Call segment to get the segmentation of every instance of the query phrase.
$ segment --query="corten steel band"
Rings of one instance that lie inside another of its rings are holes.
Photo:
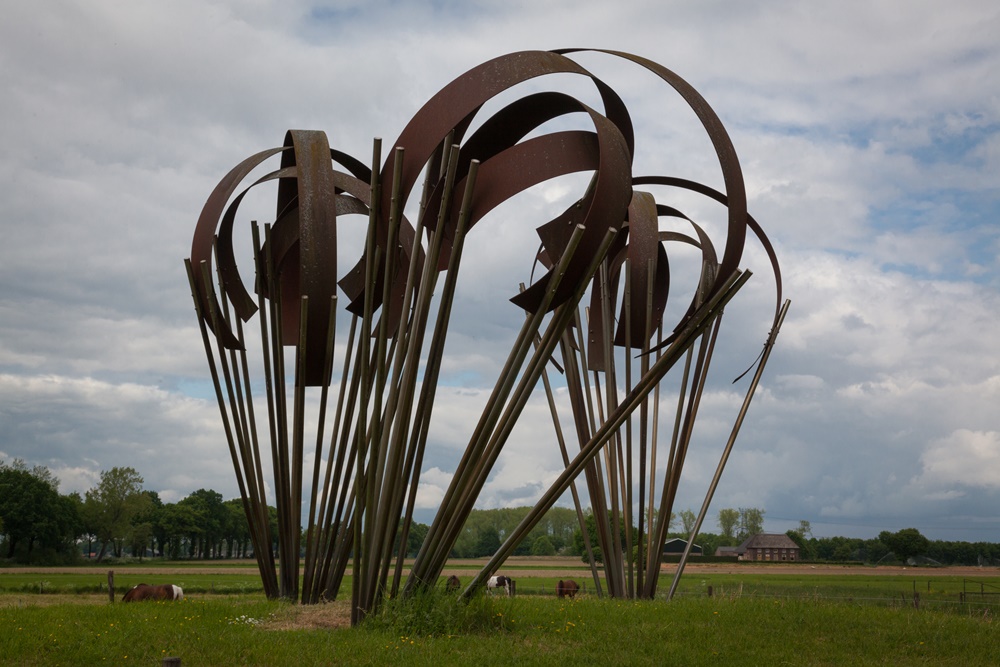
[[[369,164],[332,146],[322,130],[288,130],[282,144],[240,161],[213,189],[197,220],[188,266],[189,280],[230,451],[266,593],[310,603],[337,597],[348,568],[353,576],[351,622],[358,623],[390,597],[433,587],[523,411],[534,399],[541,378],[565,468],[462,595],[475,594],[567,488],[571,489],[583,532],[585,499],[596,519],[596,536],[585,539],[590,559],[596,547],[605,554],[603,587],[592,561],[596,589],[616,597],[653,597],[666,527],[698,416],[726,305],[751,275],[740,269],[749,230],[769,258],[777,293],[773,325],[704,506],[711,498],[787,310],[776,253],[759,223],[748,214],[743,175],[730,136],[701,94],[673,71],[638,55],[598,49],[512,52],[478,65],[449,83],[417,110],[385,155],[377,138]],[[502,219],[512,199],[540,185],[577,173],[588,175],[587,184],[557,216],[539,222],[524,260],[534,279],[509,292],[523,322],[436,513],[405,577],[403,563],[424,462],[437,443],[432,420],[460,273],[467,234]],[[645,69],[687,104],[711,141],[721,173],[722,190],[677,176],[633,174],[638,156],[650,150],[619,92],[580,64],[592,58]],[[239,262],[247,204],[264,185],[277,191],[271,222],[252,226],[251,261]],[[698,195],[726,208],[723,236],[670,200],[677,192]],[[576,77],[594,87],[589,103],[544,85]],[[363,228],[366,240],[358,258],[338,265],[347,230],[356,238]],[[677,271],[694,266],[692,293],[678,295]],[[553,387],[548,368],[565,377],[562,398]],[[675,261],[677,249],[693,247],[697,260]],[[661,390],[676,396],[676,407],[661,410]],[[576,428],[565,437],[560,425],[568,419]],[[505,106],[484,112],[501,95]],[[242,325],[257,317],[260,331]],[[299,554],[305,553],[300,591]],[[581,474],[587,491],[576,493]]]

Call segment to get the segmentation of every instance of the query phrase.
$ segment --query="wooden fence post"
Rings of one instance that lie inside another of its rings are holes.
[[[109,602],[113,603],[115,601],[114,580],[114,570],[109,570],[107,575],[108,579]]]
[[[713,588],[710,584],[707,588],[707,594],[709,598],[713,597]]]

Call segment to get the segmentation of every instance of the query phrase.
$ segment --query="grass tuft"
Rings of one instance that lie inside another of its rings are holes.
[[[440,589],[433,589],[410,596],[386,600],[379,611],[365,619],[363,627],[373,630],[383,630],[403,635],[427,637],[502,632],[510,629],[512,601],[509,597],[478,595],[469,600],[462,599],[454,592],[450,593]]]

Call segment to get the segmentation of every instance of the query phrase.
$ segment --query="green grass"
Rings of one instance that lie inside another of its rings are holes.
[[[554,598],[555,577],[518,576],[517,598],[480,598],[464,605],[442,592],[413,600],[392,600],[360,628],[320,629],[294,619],[307,616],[306,608],[264,599],[255,571],[208,574],[178,570],[171,564],[161,575],[115,567],[116,596],[138,581],[179,583],[186,589],[186,600],[174,603],[108,604],[105,573],[0,570],[0,665],[157,664],[166,656],[181,656],[184,665],[301,665],[350,664],[476,665],[543,664],[715,665],[738,661],[742,664],[877,665],[993,665],[1000,650],[997,598],[972,597],[960,605],[959,592],[1000,591],[1000,577],[965,577],[922,571],[911,576],[849,573],[832,575],[685,573],[674,601],[617,601],[584,595],[572,601]],[[594,583],[585,569],[573,577],[592,592]],[[345,602],[308,611],[338,610],[345,616]],[[660,581],[660,595],[669,588],[670,576]],[[912,605],[915,591],[921,596],[919,610]]]
[[[693,572],[682,577],[678,590],[680,594],[705,594],[710,585],[716,595],[733,595],[773,597],[820,597],[828,599],[861,600],[867,599],[911,597],[916,593],[924,600],[957,600],[963,589],[978,592],[981,581],[987,591],[1000,592],[1000,577],[967,577],[943,574],[938,576],[924,572],[916,576],[856,574],[803,576],[788,574],[751,574],[745,575],[721,574],[703,575]]]
[[[181,586],[186,593],[205,593],[242,594],[264,592],[260,577],[256,571],[244,574],[207,574],[184,572],[180,573],[174,572],[161,574],[135,573],[115,568],[114,584],[118,597],[137,583],[171,583]],[[13,573],[0,570],[0,593],[27,593],[46,594],[107,592],[108,585],[106,573],[100,574],[73,572],[41,572]]]
[[[817,575],[779,574],[706,574],[691,569],[682,577],[677,593],[677,597],[706,596],[710,587],[715,597],[820,598],[830,601],[884,603],[912,602],[915,593],[919,595],[921,604],[957,604],[963,590],[970,592],[969,601],[1000,603],[1000,576],[974,578],[923,571],[912,576],[846,573]],[[126,568],[114,567],[116,593],[118,597],[136,583],[173,583],[181,586],[187,593],[246,594],[263,592],[259,576],[254,568],[234,569],[231,573],[187,571],[170,563],[161,574],[150,574],[156,567],[139,572]],[[49,594],[77,594],[107,592],[107,572],[38,569],[26,572],[0,569],[0,593]],[[518,594],[554,596],[558,577],[519,576],[515,573]],[[580,571],[573,576],[586,592],[594,592],[593,579],[588,571]],[[673,576],[661,575],[657,594],[665,596]],[[979,592],[981,583],[988,596],[982,599],[970,594]],[[345,578],[343,591],[350,591],[350,575]],[[468,583],[473,573],[461,573],[463,583]]]
[[[683,598],[669,602],[636,602],[589,598],[569,602],[539,597],[480,600],[473,629],[441,626],[415,627],[418,614],[404,613],[393,618],[379,618],[358,629],[268,630],[268,621],[288,614],[292,605],[249,595],[228,598],[190,599],[175,603],[25,606],[0,607],[0,665],[157,664],[166,656],[182,657],[182,664],[197,665],[454,664],[507,665],[515,663],[565,665],[624,664],[635,665],[798,664],[821,665],[993,665],[1000,654],[1000,634],[992,615],[975,615],[804,600],[767,600],[756,598]]]
[[[917,576],[857,574],[831,575],[757,574],[707,574],[689,570],[681,579],[676,593],[677,597],[707,596],[710,587],[714,596],[725,597],[798,598],[881,604],[913,603],[914,594],[918,594],[921,604],[957,604],[963,591],[968,593],[968,601],[1000,603],[1000,576],[970,578],[961,576],[928,574],[924,572]],[[560,577],[533,577],[517,578],[515,574],[518,594],[541,595],[554,595],[556,583]],[[582,573],[573,577],[588,593],[595,590],[593,580],[589,573]],[[665,596],[672,582],[672,575],[661,575],[657,591],[657,596]],[[987,595],[979,599],[980,583]]]

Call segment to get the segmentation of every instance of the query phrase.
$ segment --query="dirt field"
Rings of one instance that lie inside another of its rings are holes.
[[[930,568],[923,568],[892,566],[859,566],[792,564],[757,565],[750,563],[737,565],[725,564],[690,564],[685,568],[685,572],[697,572],[727,574],[752,573],[756,574],[833,575],[841,574],[881,576],[905,576],[909,577],[920,576],[1000,576],[1000,568],[965,566]],[[667,565],[662,571],[673,571],[672,566]]]
[[[14,567],[0,568],[0,577],[5,573],[18,574],[28,574],[32,573],[45,574],[65,574],[106,575],[108,571],[124,572],[129,574],[146,575],[175,574],[208,574],[254,575],[259,572],[255,565],[225,567],[220,565],[207,565],[203,567],[146,566],[138,565],[121,566],[109,565],[102,567]]]
[[[1000,567],[976,567],[972,566],[927,568],[891,566],[837,565],[786,563],[756,564],[751,562],[729,563],[708,563],[688,562],[684,573],[728,574],[819,575],[924,576],[1000,576]],[[142,565],[91,567],[70,567],[60,568],[16,567],[0,569],[0,577],[5,573],[55,573],[106,575],[109,570],[146,575],[194,574],[213,575],[255,575],[258,571],[253,561],[215,561],[202,565],[182,566]],[[589,575],[590,569],[577,558],[548,558],[512,557],[499,569],[501,573],[511,571],[511,576],[534,577],[576,577]],[[486,564],[487,559],[450,560],[442,576],[455,574],[463,578],[475,574]],[[661,566],[661,573],[673,574],[677,564],[668,563]]]

